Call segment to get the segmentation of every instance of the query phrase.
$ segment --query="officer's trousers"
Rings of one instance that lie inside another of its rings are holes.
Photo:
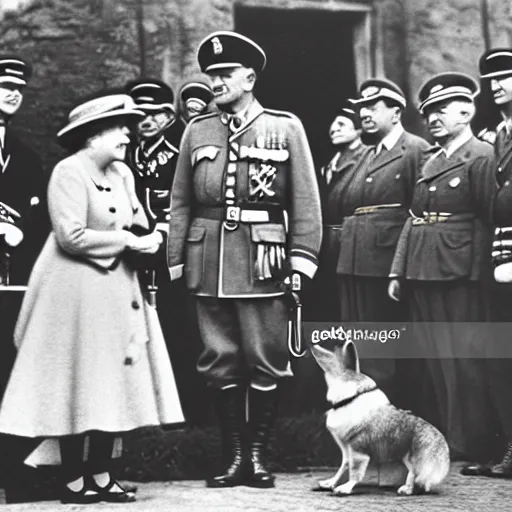
[[[338,275],[338,284],[341,322],[378,322],[395,324],[393,328],[405,320],[403,305],[392,300],[388,297],[387,290],[389,279],[380,277],[374,277],[343,275]],[[400,384],[397,380],[396,360],[390,358],[385,359],[364,359],[360,361],[361,371],[373,379],[395,405],[401,405]]]
[[[287,308],[282,297],[239,299],[208,297],[197,296],[197,314],[199,327],[204,349],[198,360],[198,369],[204,376],[208,385],[219,388],[232,384],[243,382],[265,387],[274,384],[278,379],[292,375],[287,344]]]
[[[485,463],[495,450],[496,434],[498,430],[488,381],[486,351],[492,335],[490,320],[490,298],[487,289],[478,282],[461,279],[450,281],[407,281],[408,290],[406,300],[410,307],[411,320],[417,323],[413,342],[428,355],[423,361],[425,365],[419,397],[425,418],[435,424],[446,436],[454,457],[465,457]]]

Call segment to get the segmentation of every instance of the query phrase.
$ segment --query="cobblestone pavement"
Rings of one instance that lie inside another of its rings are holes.
[[[464,477],[459,475],[460,463],[454,463],[450,475],[434,495],[407,497],[398,497],[393,489],[383,488],[367,485],[356,489],[353,496],[342,498],[311,491],[317,480],[331,475],[325,470],[294,474],[278,474],[276,489],[257,489],[246,487],[227,489],[206,489],[203,481],[187,481],[140,483],[136,503],[119,505],[106,504],[84,505],[62,505],[57,502],[42,502],[0,506],[0,511],[63,511],[67,510],[97,512],[118,511],[215,512],[319,512],[337,511],[358,512],[488,512],[503,512],[512,510],[512,480],[501,480],[482,477]]]

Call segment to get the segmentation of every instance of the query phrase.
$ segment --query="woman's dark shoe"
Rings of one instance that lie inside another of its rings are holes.
[[[465,476],[489,476],[490,468],[488,464],[471,463],[464,466],[461,470],[461,474]]]
[[[100,497],[99,493],[94,490],[90,489],[85,483],[80,491],[74,491],[70,489],[66,484],[61,492],[60,499],[61,503],[66,504],[88,504],[97,503],[100,501]]]
[[[99,486],[92,477],[92,485],[94,490],[98,493],[99,497],[99,501],[103,501],[113,503],[128,503],[136,501],[136,495],[132,492],[128,491],[124,488],[115,480],[111,476],[110,482],[104,487]]]

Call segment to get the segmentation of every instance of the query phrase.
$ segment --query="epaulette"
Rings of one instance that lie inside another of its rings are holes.
[[[286,111],[272,109],[264,108],[264,112],[272,114],[277,116],[286,117],[292,119],[298,119],[298,117],[294,114],[290,112]]]

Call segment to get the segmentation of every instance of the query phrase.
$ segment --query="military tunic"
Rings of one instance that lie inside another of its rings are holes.
[[[403,307],[391,300],[387,295],[388,277],[396,245],[402,228],[407,218],[420,165],[429,146],[426,141],[403,130],[390,150],[385,147],[375,157],[375,148],[368,148],[353,172],[353,177],[346,186],[340,206],[340,215],[344,220],[339,243],[340,247],[337,268],[341,308],[341,320],[347,322],[393,322],[405,320]],[[367,359],[362,361],[362,371],[370,375],[394,400],[396,395],[395,363],[391,358],[377,361]]]
[[[366,146],[361,143],[353,149],[344,147],[335,154],[328,164],[320,169],[318,178],[322,207],[323,229],[323,235],[319,269],[313,281],[312,302],[316,306],[310,314],[312,321],[334,321],[339,320],[340,310],[338,291],[336,283],[336,269],[340,248],[340,240],[343,218],[344,192],[353,176],[353,171],[359,160],[365,152]]]
[[[414,341],[417,345],[418,355],[426,358],[417,375],[418,399],[413,406],[417,412],[439,426],[445,435],[454,453],[477,458],[483,457],[490,441],[489,406],[485,369],[485,342],[490,337],[484,327],[472,325],[468,326],[466,322],[487,322],[490,318],[489,286],[491,275],[490,253],[492,240],[492,210],[496,187],[493,172],[493,153],[490,144],[477,140],[470,132],[459,140],[463,143],[449,155],[442,149],[435,151],[422,169],[421,176],[416,185],[411,210],[412,215],[402,232],[390,273],[403,281],[402,300],[408,307],[411,320],[419,323],[414,330]]]
[[[498,189],[494,209],[494,220],[496,225],[501,228],[505,227],[512,228],[512,132],[509,125],[511,120],[502,122],[498,127],[496,139],[494,145],[496,162],[495,167],[495,172]],[[496,412],[498,416],[501,430],[506,440],[512,440],[512,409],[510,405],[510,390],[512,386],[512,366],[509,359],[489,359],[487,361],[489,383]],[[492,306],[493,320],[497,322],[512,322],[512,309],[510,305],[512,298],[512,283],[494,283],[493,290],[493,301]],[[510,234],[504,236],[509,239]]]
[[[193,313],[195,308],[182,281],[170,282],[166,261],[166,243],[163,243],[157,255],[156,272],[148,271],[145,275],[145,286],[149,285],[154,276],[157,285],[156,300],[158,314],[170,358],[174,362],[177,385],[183,399],[183,409],[188,422],[195,425],[199,420],[196,402],[202,397],[193,395],[201,390],[201,383],[196,383],[191,387],[191,375],[195,374],[195,360],[200,350],[197,322]],[[135,179],[137,196],[143,205],[152,226],[162,231],[167,237],[170,207],[170,197],[178,159],[180,138],[183,132],[179,119],[161,135],[156,140],[144,142],[133,147],[129,160]],[[186,351],[182,350],[186,346]]]
[[[193,119],[186,129],[182,142],[172,195],[168,253],[168,262],[172,275],[184,267],[188,289],[197,296],[199,325],[205,348],[198,365],[211,385],[218,387],[245,379],[267,384],[290,374],[286,341],[287,312],[283,300],[282,280],[288,266],[310,277],[315,273],[321,240],[321,217],[319,196],[312,159],[304,130],[299,120],[291,114],[263,109],[257,101],[253,99],[240,128],[234,129],[223,113],[214,113]]]
[[[21,227],[24,234],[24,238],[20,245],[12,251],[10,261],[10,285],[26,285],[31,271],[36,259],[39,254],[50,231],[50,223],[47,208],[46,192],[48,177],[43,171],[39,157],[16,136],[11,129],[7,127],[4,146],[0,156],[0,201],[15,209],[22,217]],[[15,355],[13,343],[13,332],[22,297],[22,293],[2,292],[0,296],[0,313],[2,320],[0,331],[0,399],[8,379]],[[31,201],[40,204],[31,206]]]

